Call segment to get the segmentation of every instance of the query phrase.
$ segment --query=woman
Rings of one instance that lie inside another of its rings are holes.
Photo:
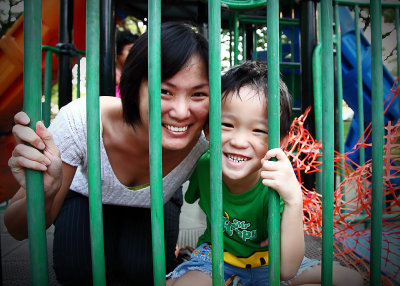
[[[122,277],[132,283],[140,281],[142,285],[152,285],[152,267],[149,177],[148,122],[148,85],[147,42],[147,32],[137,40],[130,53],[124,66],[120,85],[122,98],[102,97],[100,101],[101,123],[101,167],[105,252],[107,278],[114,276]],[[4,218],[8,231],[17,239],[27,238],[25,177],[24,168],[30,168],[42,171],[44,176],[46,225],[55,224],[53,259],[57,278],[63,285],[89,285],[92,279],[91,266],[88,209],[86,129],[85,101],[81,99],[72,102],[61,110],[48,130],[38,121],[35,132],[27,126],[29,119],[25,113],[18,113],[15,117],[14,135],[18,143],[8,163],[21,187],[11,201]],[[164,23],[161,29],[161,100],[163,188],[167,272],[175,266],[174,252],[177,241],[180,205],[173,194],[189,176],[199,156],[207,149],[208,144],[201,132],[208,117],[208,45],[206,40],[187,25],[175,23]],[[26,146],[25,141],[42,151]]]

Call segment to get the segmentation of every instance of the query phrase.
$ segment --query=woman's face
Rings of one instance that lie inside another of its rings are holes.
[[[208,117],[209,107],[209,85],[206,67],[200,56],[196,54],[191,57],[178,73],[171,78],[161,82],[161,114],[162,148],[168,150],[180,150],[189,146],[193,146],[200,136],[203,127]],[[147,81],[143,81],[140,87],[140,95],[139,104],[140,116],[142,123],[148,127],[148,85]]]

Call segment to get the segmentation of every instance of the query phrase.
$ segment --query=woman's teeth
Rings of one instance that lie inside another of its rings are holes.
[[[188,128],[188,126],[178,127],[170,125],[165,125],[166,128],[171,131],[176,132],[183,132],[187,130]]]

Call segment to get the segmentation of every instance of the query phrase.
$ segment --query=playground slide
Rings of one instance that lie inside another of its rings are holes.
[[[354,19],[350,11],[347,7],[339,7],[340,19],[340,24],[342,35],[342,62],[343,84],[343,97],[346,102],[354,112],[354,116],[345,143],[345,152],[351,151],[360,138],[358,129],[359,127],[357,93],[357,63],[356,46],[354,26]],[[362,72],[363,84],[364,118],[364,126],[367,127],[372,120],[371,113],[371,48],[368,41],[361,31]],[[394,78],[384,65],[383,70],[383,95],[384,99],[388,96],[394,83]],[[399,105],[397,99],[390,106],[384,117],[385,125],[388,121],[395,122],[399,119]],[[359,151],[349,155],[349,158],[359,164]],[[368,147],[365,151],[365,161],[371,158],[372,147]],[[366,141],[371,143],[371,137]],[[388,106],[386,102],[384,109]]]
[[[9,170],[7,162],[15,145],[15,142],[11,134],[13,119],[14,114],[21,110],[23,106],[23,30],[24,20],[22,14],[9,30],[0,40],[0,144],[0,202],[7,200],[11,197],[18,187]],[[42,0],[42,44],[54,46],[58,43],[59,9],[59,1],[49,0]],[[74,19],[73,23],[74,31],[74,44],[79,49],[85,50],[85,9],[86,1],[78,0],[74,0]],[[57,65],[57,59],[54,55],[53,60],[53,70]]]

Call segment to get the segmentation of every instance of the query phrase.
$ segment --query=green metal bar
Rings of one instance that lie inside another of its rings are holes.
[[[283,62],[282,57],[283,59],[282,50],[282,38],[283,32],[282,34],[282,29],[279,25],[279,63],[282,63]]]
[[[227,7],[234,10],[236,9],[239,10],[249,10],[265,6],[267,1],[265,0],[240,0],[242,1],[234,0],[222,0],[221,3],[223,7]]]
[[[321,68],[321,45],[322,44],[318,43],[314,50],[313,55],[313,61],[312,65],[313,71],[313,82],[314,102],[315,124],[315,128],[316,140],[321,142],[322,138],[322,132],[323,128],[322,123],[322,92],[321,79],[322,75]],[[316,172],[316,190],[320,191],[322,188],[322,172]]]
[[[269,68],[268,75],[268,118],[269,140],[268,144],[269,149],[279,148],[280,144],[280,108],[279,85],[279,42],[280,38],[279,31],[279,1],[268,1],[267,10],[267,43],[268,47],[267,60],[267,64]],[[269,189],[268,217],[269,265],[269,285],[274,286],[280,285],[280,221],[279,196],[276,191]]]
[[[80,98],[80,77],[81,79],[80,74],[80,61],[81,57],[80,54],[77,54],[77,98]]]
[[[106,285],[106,279],[104,249],[102,202],[100,148],[100,132],[99,103],[99,47],[100,37],[99,33],[100,21],[100,0],[87,0],[86,5],[86,33],[87,61],[87,94],[86,98],[87,134],[88,170],[89,208],[90,223],[91,245],[93,285]]]
[[[153,256],[153,266],[154,284],[160,286],[165,284],[165,277],[166,273],[165,264],[164,235],[164,222],[162,189],[162,158],[161,135],[161,96],[160,92],[161,88],[161,0],[153,0],[148,2],[149,7],[148,12],[149,25],[148,36],[148,49],[149,55],[148,59],[149,99],[149,122],[150,128],[149,132],[150,168],[151,204],[152,238]]]
[[[371,268],[370,277],[371,285],[381,285],[381,276],[382,220],[382,210],[383,172],[383,149],[384,137],[383,102],[383,76],[382,49],[381,4],[381,0],[371,1],[370,13],[371,17],[371,58],[372,88],[372,176],[372,200],[371,198],[372,214],[371,241]]]
[[[335,2],[335,33],[337,38],[336,45],[336,49],[337,83],[337,96],[338,118],[339,118],[338,122],[339,144],[339,152],[344,155],[344,130],[342,110],[343,108],[343,97],[342,70],[341,47],[341,35],[339,11],[339,5]],[[339,179],[342,181],[344,177],[342,174]],[[344,158],[341,159],[342,164],[344,164]]]
[[[36,129],[36,122],[41,120],[41,94],[42,90],[41,83],[41,39],[42,5],[41,0],[32,0],[30,1],[24,1],[24,22],[30,24],[23,27],[24,53],[23,67],[24,75],[23,79],[24,103],[24,110],[30,118],[29,128]],[[41,172],[28,169],[26,171],[26,189],[27,210],[30,262],[32,285],[48,285],[48,273],[46,235],[43,177]]]
[[[400,11],[399,13],[400,8],[396,7],[395,10],[395,20],[396,36],[396,40],[397,44],[396,48],[397,52],[397,76],[400,76],[400,29],[399,25]]]
[[[229,43],[229,63],[231,68],[233,64],[233,58],[232,54],[233,50],[233,40],[234,26],[233,28],[234,23],[234,19],[233,12],[229,12],[229,38],[230,36]]]
[[[363,142],[364,136],[363,137],[364,130],[364,115],[363,92],[362,69],[361,39],[360,36],[360,30],[358,20],[359,22],[359,6],[355,4],[354,9],[355,15],[354,19],[355,35],[356,40],[357,70],[357,88],[358,108],[359,130],[359,136]],[[359,151],[359,155],[360,165],[363,165],[365,162],[365,151],[364,147],[360,147]]]
[[[265,16],[260,16],[244,15],[240,15],[239,18],[240,23],[253,24],[260,24],[265,25]],[[279,20],[279,24],[282,26],[299,26],[300,24],[300,20],[298,19],[284,18],[280,18]]]
[[[42,50],[47,51],[51,51],[58,54],[60,51],[60,49],[59,48],[46,45],[42,45]],[[85,51],[79,50],[75,50],[76,53],[81,55],[85,55]]]
[[[246,60],[247,52],[246,38],[247,38],[246,32],[246,28],[245,25],[241,25],[242,39],[242,62]]]
[[[237,65],[238,63],[238,58],[239,52],[238,47],[239,37],[238,24],[239,26],[238,17],[238,13],[236,10],[234,13],[233,11],[234,19],[234,65]]]
[[[332,28],[333,24],[332,13],[332,1],[328,0],[321,0],[321,17],[322,31],[321,35],[322,53],[322,71],[324,71],[322,78],[322,89],[324,92],[322,103],[323,111],[323,144],[324,148],[323,153],[323,172],[322,181],[323,217],[322,236],[323,240],[322,245],[322,285],[332,285],[333,244],[333,202],[334,180],[334,90],[333,63],[333,41]]]
[[[52,74],[52,51],[46,51],[45,56],[45,61],[44,82],[44,102],[42,102],[42,119],[46,127],[50,126],[51,96]]]
[[[370,6],[370,1],[358,1],[352,0],[354,1],[342,0],[335,0],[335,4],[336,3],[340,5],[344,5],[351,6],[358,5],[361,7],[368,7]],[[381,7],[387,8],[391,8],[400,7],[400,3],[398,2],[383,2],[385,3],[381,3]],[[374,1],[376,0],[372,0],[371,3]]]
[[[254,24],[253,29],[254,29],[253,32],[253,42],[254,40],[253,44],[254,56],[254,60],[257,60],[258,58],[257,49],[258,43],[257,28]]]
[[[290,68],[294,70],[295,69],[296,69],[300,68],[301,64],[297,62],[281,62],[279,63],[281,68]]]
[[[211,212],[212,266],[212,272],[213,286],[220,286],[224,285],[224,272],[223,249],[223,219],[222,215],[223,211],[222,202],[222,170],[221,160],[222,156],[221,145],[221,87],[220,72],[221,68],[220,51],[221,11],[220,6],[220,0],[210,0],[208,5],[209,25],[209,52],[209,65],[210,103],[210,110],[209,114],[210,120],[210,174],[211,180],[210,184]]]

